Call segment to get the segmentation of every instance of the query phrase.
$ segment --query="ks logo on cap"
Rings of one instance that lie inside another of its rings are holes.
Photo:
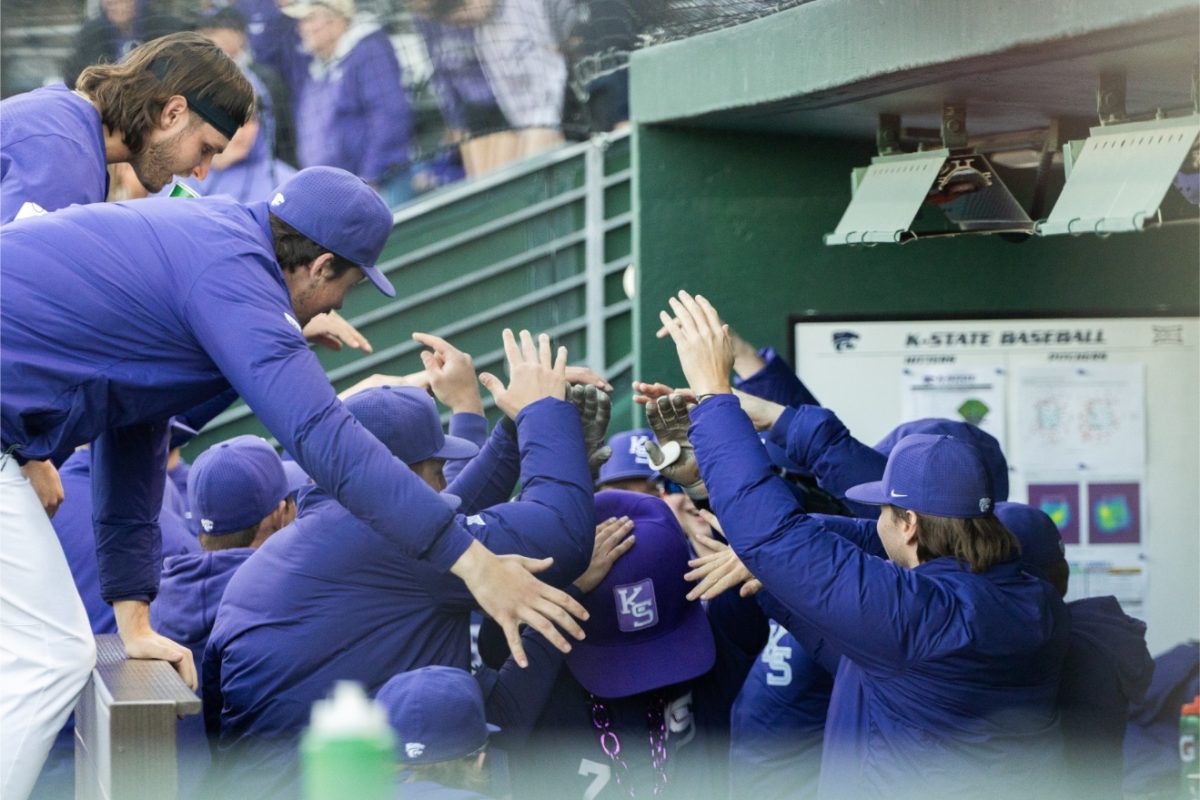
[[[632,435],[629,441],[629,454],[633,456],[637,464],[649,465],[650,461],[645,448],[646,444],[651,438],[645,435]]]
[[[617,606],[619,629],[623,632],[637,631],[655,625],[658,621],[657,607],[652,579],[648,578],[637,583],[614,587],[613,591]]]
[[[411,759],[420,757],[425,752],[425,744],[418,742],[410,742],[405,744],[405,750],[407,757]]]

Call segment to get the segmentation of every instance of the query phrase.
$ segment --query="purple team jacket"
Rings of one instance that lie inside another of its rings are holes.
[[[4,347],[0,357],[0,441],[27,459],[64,459],[78,445],[93,440],[94,507],[102,594],[106,600],[153,597],[157,590],[161,563],[158,518],[165,478],[166,421],[233,387],[315,482],[405,554],[446,571],[468,547],[473,539],[439,496],[400,462],[342,406],[292,314],[290,297],[272,247],[266,202],[247,206],[225,198],[205,198],[190,203],[164,199],[81,206],[0,227],[0,260],[5,264],[0,326]]]

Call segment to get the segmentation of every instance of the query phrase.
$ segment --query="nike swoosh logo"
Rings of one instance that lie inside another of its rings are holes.
[[[909,496],[906,494],[902,494],[898,493],[893,490],[890,490],[890,496],[894,498],[904,498]]]

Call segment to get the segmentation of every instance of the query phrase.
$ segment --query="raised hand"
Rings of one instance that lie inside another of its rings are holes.
[[[712,600],[733,586],[741,585],[740,596],[747,597],[761,590],[762,585],[750,572],[731,548],[726,545],[724,549],[689,561],[689,566],[694,568],[684,576],[687,581],[700,581],[687,595],[688,600]]]
[[[692,390],[701,401],[707,395],[731,392],[730,377],[734,359],[733,346],[728,326],[723,324],[715,308],[702,296],[693,297],[686,292],[682,291],[668,301],[674,317],[664,311],[659,312],[663,327],[675,343],[681,366]]]
[[[692,406],[683,395],[673,394],[646,404],[647,420],[658,442],[648,441],[645,446],[651,467],[670,480],[680,485],[694,499],[707,498],[707,491],[701,478],[693,447],[687,436],[690,421],[688,411]]]
[[[730,330],[730,334],[734,356],[733,369],[741,379],[746,379],[757,373],[765,367],[766,363],[753,346],[734,331]]]
[[[573,385],[590,385],[595,387],[600,390],[611,394],[613,390],[611,384],[600,375],[587,366],[568,366],[566,369],[566,377],[568,382]]]
[[[583,429],[589,464],[594,479],[598,476],[599,468],[612,456],[612,450],[605,444],[608,426],[611,415],[611,400],[608,394],[590,385],[571,385],[568,394],[568,398],[579,412]]]
[[[358,330],[335,311],[332,311],[314,316],[303,329],[303,334],[309,342],[320,344],[337,352],[344,346],[362,350],[366,353],[372,353],[373,349],[369,341]]]
[[[520,333],[520,346],[510,329],[504,329],[503,334],[504,347],[509,365],[510,379],[507,387],[493,374],[486,372],[480,374],[479,379],[492,395],[498,407],[513,420],[525,406],[547,397],[565,399],[567,390],[566,371],[567,350],[563,347],[558,348],[557,357],[552,360],[550,340],[546,334],[540,334],[536,346],[530,333],[524,329]]]
[[[696,398],[693,392],[688,388],[673,388],[661,383],[651,383],[634,381],[632,385],[634,393],[633,399],[635,403],[642,405],[672,394],[679,394],[685,397],[689,403],[696,403]]]
[[[780,417],[785,409],[783,405],[734,389],[733,393],[739,400],[742,409],[752,421],[756,430],[760,431],[770,429]]]
[[[538,580],[533,573],[544,571],[551,565],[552,559],[534,559],[515,555],[498,557],[492,553],[479,541],[474,541],[450,569],[462,579],[482,610],[494,619],[503,630],[514,659],[521,668],[528,667],[528,660],[521,643],[519,625],[525,623],[538,631],[561,652],[569,652],[571,647],[559,628],[580,641],[586,636],[576,620],[587,620],[588,612],[568,594]]]
[[[471,355],[456,348],[443,338],[427,333],[413,332],[412,339],[431,349],[421,352],[420,356],[425,367],[434,396],[442,403],[456,413],[468,413],[483,414],[483,405]]]
[[[403,376],[380,374],[374,374],[360,381],[338,394],[338,398],[343,401],[360,392],[381,386],[414,386],[428,391],[430,387],[430,378],[427,371],[422,371]]]
[[[627,517],[607,519],[596,527],[593,553],[588,568],[574,581],[574,585],[585,593],[591,592],[603,581],[616,561],[634,545],[636,539],[632,534],[634,523]]]

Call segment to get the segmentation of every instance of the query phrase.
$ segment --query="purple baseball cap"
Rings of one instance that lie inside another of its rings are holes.
[[[565,661],[574,678],[588,691],[603,698],[616,698],[634,695],[698,677],[711,669],[715,661],[715,647],[711,629],[702,605],[685,598],[691,586],[683,577],[688,570],[689,553],[686,539],[671,509],[659,498],[633,492],[615,490],[598,493],[595,498],[597,520],[626,516],[634,522],[635,545],[617,561],[603,581],[581,600],[591,617],[583,624],[587,639],[573,643]]]
[[[501,731],[497,726],[487,723],[482,692],[477,680],[469,673],[461,669],[443,666],[428,666],[395,675],[385,683],[376,696],[376,701],[383,707],[399,741],[399,761],[408,764],[430,764],[468,756],[480,750],[486,744],[489,734]]]
[[[917,433],[948,435],[970,443],[978,449],[991,479],[993,491],[993,499],[997,501],[1007,500],[1009,492],[1008,464],[997,439],[977,426],[964,422],[941,418],[925,418],[904,423],[895,428],[873,448],[884,455],[889,455],[898,442],[906,436]]]
[[[1020,543],[1022,561],[1032,570],[1044,578],[1048,569],[1065,558],[1065,548],[1060,532],[1050,517],[1039,509],[1018,502],[997,502],[995,514],[1004,526],[1014,534]]]
[[[857,485],[847,490],[846,498],[870,505],[890,505],[928,515],[960,518],[984,517],[992,513],[993,505],[991,482],[979,450],[968,442],[950,436],[930,434],[911,434],[898,442],[889,455],[882,480]]]
[[[649,466],[649,458],[644,450],[646,442],[655,440],[653,432],[648,429],[636,429],[615,434],[609,438],[607,444],[612,450],[612,456],[600,467],[597,485],[602,485],[613,481],[637,478],[657,480],[660,474]]]
[[[393,221],[392,212],[379,194],[360,178],[342,169],[321,166],[302,169],[275,189],[270,200],[270,212],[308,238],[337,255],[359,266],[380,292],[389,297],[395,297],[395,288],[375,265],[392,231]]]
[[[361,424],[385,445],[393,455],[409,465],[431,458],[438,458],[450,460],[471,458],[479,452],[478,446],[463,438],[445,435],[435,402],[424,390],[416,387],[380,386],[360,392],[345,400],[345,406]]]
[[[288,484],[281,459],[268,442],[258,436],[242,435],[215,445],[204,452],[195,460],[188,475],[188,497],[193,517],[199,520],[201,533],[212,535],[234,533],[255,525],[275,509],[288,493]]]

